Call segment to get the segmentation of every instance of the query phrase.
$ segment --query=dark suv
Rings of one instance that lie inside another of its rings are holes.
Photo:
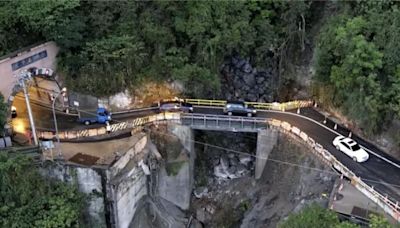
[[[225,114],[230,115],[245,115],[249,117],[255,116],[257,111],[256,110],[254,107],[248,105],[243,102],[233,101],[228,101],[223,110]]]
[[[164,102],[160,103],[160,107],[159,108],[160,112],[193,112],[193,108],[191,104],[189,103],[177,101],[171,101],[169,102]]]

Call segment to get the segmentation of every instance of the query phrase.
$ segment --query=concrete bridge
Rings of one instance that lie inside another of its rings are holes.
[[[156,124],[160,122],[169,122],[189,126],[193,129],[204,130],[232,131],[243,132],[258,132],[256,171],[256,178],[260,177],[268,156],[272,149],[277,136],[277,130],[288,134],[310,146],[317,156],[351,180],[357,188],[380,206],[394,218],[400,222],[400,209],[398,203],[400,199],[400,162],[353,133],[352,137],[370,154],[370,158],[367,162],[361,163],[356,162],[332,146],[332,140],[338,135],[349,135],[349,130],[331,121],[312,108],[303,108],[299,114],[295,113],[271,110],[259,110],[256,117],[240,117],[223,115],[222,107],[194,106],[194,114],[172,113],[166,113],[154,114],[154,110],[149,108],[147,116],[140,110],[132,112],[132,116],[139,115],[143,117],[130,117],[133,119],[112,124],[112,134],[140,127],[147,124]],[[105,127],[99,128],[60,132],[60,139],[69,141],[83,140],[87,138],[107,135]],[[42,132],[38,135],[44,139],[54,139],[54,132]]]

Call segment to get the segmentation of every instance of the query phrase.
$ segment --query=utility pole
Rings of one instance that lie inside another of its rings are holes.
[[[24,70],[20,72],[18,76],[18,82],[19,84],[23,89],[24,94],[30,122],[32,132],[33,140],[34,138],[34,143],[37,147],[38,143],[38,139],[37,138],[35,125],[34,121],[30,104],[29,95],[28,89],[27,89],[25,81],[30,81],[31,79],[31,73],[25,70]]]
[[[57,99],[60,94],[65,94],[66,90],[65,86],[63,89],[56,94],[53,100],[52,104],[52,108],[54,123],[55,128],[56,132],[57,145],[58,149],[58,155],[61,159],[62,155],[60,145],[60,140],[58,130],[58,126],[56,117],[55,108],[55,103]]]

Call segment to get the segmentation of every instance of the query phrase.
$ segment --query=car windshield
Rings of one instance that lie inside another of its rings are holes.
[[[353,149],[351,150],[356,151],[360,149],[360,146],[357,144],[354,145],[350,147]]]
[[[230,108],[240,109],[244,108],[243,105],[239,104],[228,104],[227,107]]]
[[[167,108],[179,107],[179,103],[166,103],[161,105],[164,107]]]

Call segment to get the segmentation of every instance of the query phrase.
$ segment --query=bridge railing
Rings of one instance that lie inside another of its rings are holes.
[[[325,149],[313,139],[303,132],[297,127],[293,126],[286,122],[282,122],[278,120],[268,120],[269,124],[276,127],[289,135],[293,136],[293,138],[301,140],[311,147],[316,155],[321,158],[324,162],[338,170],[345,176],[350,179],[353,186],[354,186],[365,195],[374,202],[378,204],[384,211],[392,216],[396,221],[400,222],[400,204],[396,201],[386,195],[386,196],[379,192],[374,187],[367,184],[359,177],[334,157],[329,151]]]
[[[185,121],[189,121],[192,125],[197,120],[197,124],[202,121],[204,126],[211,124],[215,124],[224,127],[246,127],[254,130],[263,127],[264,124],[268,124],[276,127],[292,136],[296,139],[300,139],[312,148],[313,148],[313,152],[325,162],[334,167],[351,180],[353,185],[381,207],[386,212],[398,221],[400,221],[400,203],[384,195],[366,183],[340,162],[312,138],[295,126],[293,126],[286,122],[282,122],[278,120],[261,118],[233,117],[213,115],[169,113],[161,113],[132,120],[111,125],[112,132],[116,132],[122,130],[135,128],[151,122],[163,121],[168,120],[177,121],[185,124]],[[105,127],[94,129],[89,129],[77,131],[68,131],[59,133],[60,139],[76,139],[84,137],[102,135],[107,134]],[[46,139],[54,139],[55,135],[54,132],[38,132],[39,137]],[[300,104],[296,103],[292,106],[297,106]],[[220,124],[225,123],[224,126]]]
[[[266,118],[237,117],[239,116],[227,116],[204,114],[181,114],[181,123],[185,125],[189,125],[195,128],[214,128],[221,129],[225,128],[231,129],[240,128],[241,131],[246,130],[256,131],[261,128],[266,127],[267,123]]]
[[[275,110],[283,111],[306,107],[309,107],[313,105],[313,101],[309,100],[295,100],[297,101],[293,101],[282,103],[275,102],[273,103],[251,102],[245,102],[245,104],[254,106],[256,109]],[[223,100],[216,100],[196,99],[185,99],[185,101],[194,105],[199,106],[207,106],[222,107],[226,105],[227,101]]]
[[[192,104],[192,105],[205,106],[214,106],[221,107],[225,106],[227,102],[224,100],[216,100],[198,99],[185,99],[185,101]]]

